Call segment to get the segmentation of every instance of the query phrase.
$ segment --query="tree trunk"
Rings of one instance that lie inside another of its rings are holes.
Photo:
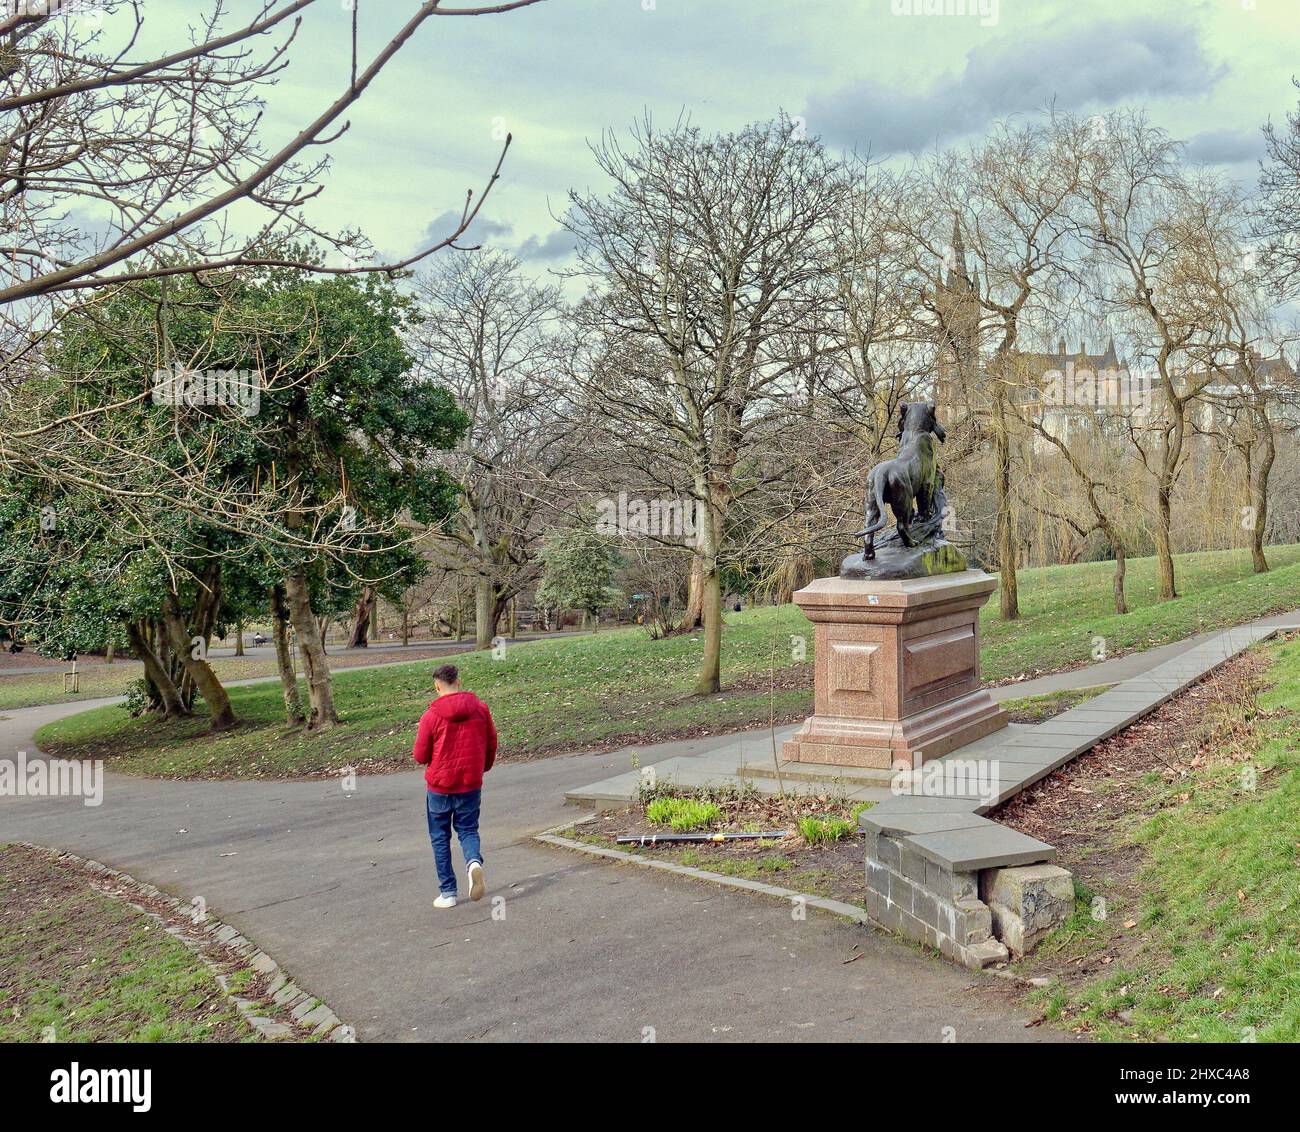
[[[703,574],[702,597],[702,612],[704,624],[704,650],[695,690],[696,694],[705,695],[714,694],[720,691],[720,670],[722,615],[722,599],[720,577],[716,559],[711,559],[705,566]]]
[[[1268,483],[1276,452],[1275,443],[1270,425],[1265,432],[1264,451],[1251,483],[1254,526],[1250,533],[1253,569],[1255,573],[1268,572],[1270,568],[1264,552],[1264,546],[1268,509]]]
[[[292,658],[289,636],[289,616],[284,586],[279,584],[269,587],[273,634],[278,671],[281,682],[287,722],[291,725],[302,724],[305,720]]]
[[[286,575],[284,583],[290,616],[296,632],[308,685],[310,708],[307,729],[313,732],[324,731],[339,722],[332,695],[332,685],[328,662],[323,649],[316,620],[310,604],[309,588],[304,567],[299,567]]]
[[[142,638],[155,654],[163,671],[176,690],[181,705],[184,709],[184,714],[189,715],[192,710],[192,688],[187,674],[173,653],[165,628],[160,621],[150,620],[142,631]],[[160,695],[160,707],[163,702]]]
[[[110,664],[114,663],[115,657],[115,645],[111,642],[109,642],[106,647],[105,654],[105,663]]]
[[[244,641],[244,628],[242,620],[236,622],[235,650],[234,654],[237,658],[245,656]]]
[[[499,612],[493,591],[492,578],[481,576],[476,580],[475,593],[475,617],[476,649],[483,650],[489,648],[496,634]]]
[[[1157,486],[1157,519],[1155,536],[1159,581],[1159,601],[1171,600],[1177,597],[1175,571],[1171,543],[1171,504],[1172,484],[1164,480]]]
[[[698,628],[703,617],[704,599],[704,573],[703,560],[697,556],[693,558],[686,605],[678,625],[678,630],[682,632],[691,632]]]
[[[167,669],[151,646],[142,627],[134,622],[124,622],[128,639],[137,657],[143,664],[146,676],[157,695],[164,718],[173,718],[189,716],[190,712],[181,699],[180,692]]]
[[[999,598],[1000,614],[1003,620],[1014,620],[1019,618],[1015,530],[1011,508],[1011,447],[1002,395],[998,393],[998,417],[994,433],[996,497],[997,501],[996,532],[1000,577]]]
[[[1117,614],[1128,614],[1125,590],[1126,558],[1123,545],[1116,540],[1112,539],[1112,546],[1115,556],[1115,571],[1113,581],[1113,591],[1115,610]]]
[[[371,621],[376,609],[377,593],[373,586],[365,586],[354,609],[352,630],[346,648],[359,648],[368,647]]]
[[[403,646],[409,645],[410,637],[410,632],[409,609],[403,605],[401,612],[401,637]]]
[[[162,608],[163,620],[173,652],[179,657],[190,680],[209,708],[212,731],[223,731],[235,725],[236,719],[228,694],[202,654],[196,655],[181,610],[178,595],[171,593],[164,598]]]

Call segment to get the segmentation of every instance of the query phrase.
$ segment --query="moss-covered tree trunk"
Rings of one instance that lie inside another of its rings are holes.
[[[156,697],[158,708],[166,719],[189,716],[191,712],[182,700],[179,690],[167,668],[156,653],[145,628],[142,624],[126,620],[124,624],[129,643],[144,667],[146,679],[150,686],[151,695]]]
[[[287,573],[284,585],[290,617],[296,631],[308,685],[310,708],[307,722],[308,730],[314,732],[323,731],[338,723],[338,718],[333,699],[331,675],[314,614],[311,608],[309,587],[304,567],[299,567]]]
[[[162,609],[163,621],[173,652],[180,660],[193,685],[209,707],[212,731],[222,731],[235,725],[236,719],[228,694],[205,658],[205,646],[193,644],[182,615],[178,595],[171,593],[164,598]]]
[[[305,719],[292,658],[289,631],[290,620],[284,586],[278,584],[269,587],[269,593],[274,643],[278,673],[281,682],[287,723],[293,725],[305,723]]]

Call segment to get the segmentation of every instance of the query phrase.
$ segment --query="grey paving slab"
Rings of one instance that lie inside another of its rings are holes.
[[[1026,754],[1022,757],[1008,757],[996,760],[995,765],[1003,779],[1022,771],[1038,770],[1043,768],[1054,769],[1076,757],[1073,753],[1065,751],[1040,751]]]
[[[1113,707],[1144,706],[1159,703],[1171,693],[1167,691],[1155,689],[1140,689],[1130,690],[1126,689],[1122,691],[1117,690],[1095,698],[1088,703],[1096,709],[1105,709]]]
[[[983,868],[1053,861],[1056,852],[1053,847],[1019,832],[989,821],[977,827],[922,834],[910,835],[904,839],[904,844],[912,846],[928,858],[954,871],[972,871]]]
[[[859,823],[861,828],[892,836],[900,836],[976,827],[987,824],[988,820],[973,813],[953,810],[945,812],[910,812],[878,813],[870,810],[863,813]]]
[[[1055,738],[1048,736],[1033,740],[1022,740],[1007,744],[1001,752],[1014,761],[1035,761],[1045,756],[1069,755],[1083,751],[1094,745],[1096,740],[1079,736],[1062,735]]]
[[[920,813],[973,812],[973,807],[976,800],[969,797],[938,796],[934,797],[906,794],[892,794],[890,798],[877,804],[869,813],[876,815],[883,813],[911,812]]]
[[[1063,720],[1095,722],[1099,724],[1116,724],[1125,725],[1142,713],[1127,708],[1093,709],[1074,709],[1058,718]]]
[[[1097,728],[1095,722],[1076,721],[1049,721],[1039,725],[1034,734],[1039,735],[1085,736],[1090,737],[1097,735]]]

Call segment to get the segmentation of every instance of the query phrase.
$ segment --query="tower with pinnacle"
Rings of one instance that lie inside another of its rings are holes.
[[[934,305],[938,324],[939,344],[934,395],[937,401],[951,411],[969,406],[973,400],[979,368],[980,288],[978,271],[968,271],[959,219],[954,215],[952,240],[936,276]]]

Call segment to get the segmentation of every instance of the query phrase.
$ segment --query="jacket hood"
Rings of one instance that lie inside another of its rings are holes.
[[[439,717],[452,722],[464,721],[476,713],[479,701],[472,692],[462,691],[438,697],[430,705],[431,710]]]

